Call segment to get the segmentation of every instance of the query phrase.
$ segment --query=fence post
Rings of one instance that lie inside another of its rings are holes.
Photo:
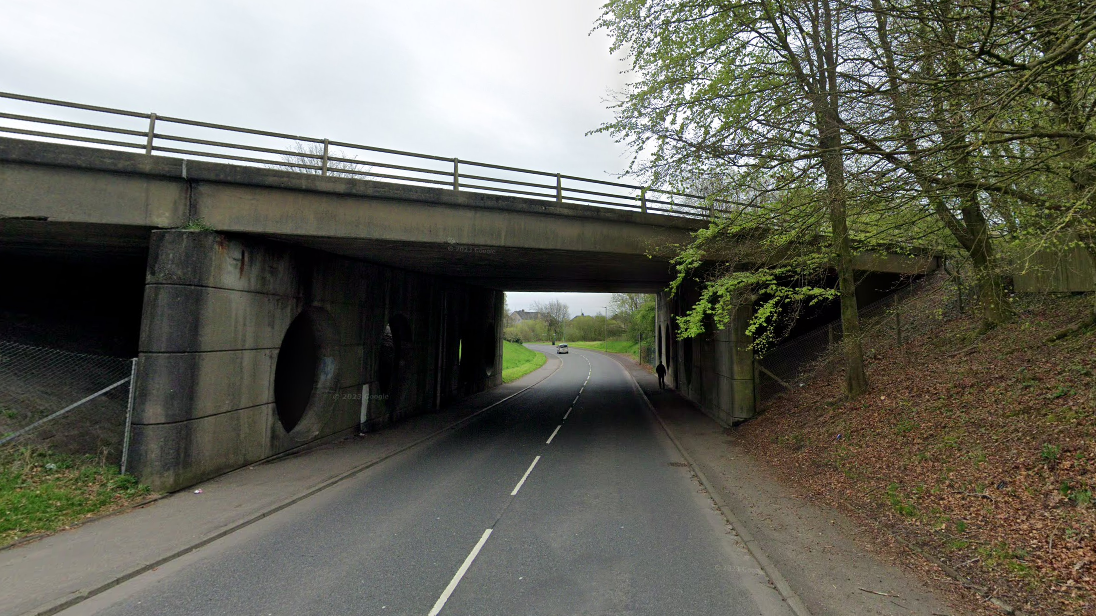
[[[957,275],[955,278],[957,287],[958,297],[958,309],[960,314],[964,314],[963,302],[962,285],[961,280]]]
[[[646,189],[641,189],[641,210],[643,213],[647,213],[646,194]]]
[[[120,466],[120,474],[125,476],[127,468],[128,453],[131,435],[132,416],[133,412],[136,386],[137,358],[131,359],[131,373],[129,381],[129,391],[122,452]]]
[[[151,113],[149,117],[149,125],[145,151],[146,155],[151,155],[153,147],[154,133],[157,116],[155,113]]]
[[[902,346],[902,333],[901,312],[901,308],[898,299],[898,293],[895,293],[893,302],[894,304],[895,318],[896,330],[897,344]]]
[[[834,327],[832,323],[827,326],[828,342],[828,346],[832,346],[834,343]]]
[[[561,174],[557,172],[556,177],[557,181],[556,190],[556,197],[557,203],[562,203],[562,183]]]
[[[459,159],[455,158],[453,160],[453,191],[459,191],[460,187],[459,182]]]
[[[322,164],[321,175],[325,176],[328,174],[329,158],[329,139],[325,138],[323,142],[324,147],[323,150]]]

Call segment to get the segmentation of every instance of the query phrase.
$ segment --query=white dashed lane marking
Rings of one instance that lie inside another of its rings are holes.
[[[541,457],[537,455],[531,464],[515,487],[511,493],[511,496],[516,496],[524,483]]]
[[[550,444],[562,426],[562,423],[555,428],[551,435],[546,442],[546,444]]]

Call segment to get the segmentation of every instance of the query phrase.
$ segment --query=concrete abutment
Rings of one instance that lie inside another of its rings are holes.
[[[667,383],[698,406],[702,411],[726,427],[753,417],[758,407],[755,358],[751,347],[752,340],[746,332],[752,313],[752,307],[748,305],[738,307],[726,327],[719,329],[709,326],[703,334],[694,338],[682,338],[677,335],[676,317],[683,315],[690,305],[680,294],[671,298],[664,290],[657,295],[656,322],[659,360],[667,367]]]
[[[257,237],[173,230],[152,232],[141,328],[129,469],[156,490],[174,490],[332,435],[379,427],[404,417],[431,411],[447,402],[501,383],[502,292],[367,263]]]

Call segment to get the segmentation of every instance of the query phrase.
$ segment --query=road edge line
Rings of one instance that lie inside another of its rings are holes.
[[[735,530],[751,555],[773,583],[791,609],[799,616],[812,616],[800,597],[796,594],[753,536],[719,494],[658,413],[653,404],[631,373],[620,361],[613,357],[614,362],[623,370],[632,384],[634,391],[643,399],[652,415],[655,418],[728,522]]]
[[[75,591],[69,598],[49,603],[43,608],[33,608],[23,614],[27,616],[51,616],[76,605],[176,559],[186,555],[298,503],[359,474],[370,468],[410,450],[445,433],[455,429],[497,406],[546,381],[562,368],[562,360],[552,372],[534,383],[455,422],[377,459],[365,463],[327,480],[299,495],[295,496],[230,527],[217,532],[164,557],[131,570],[112,580],[91,589]]]

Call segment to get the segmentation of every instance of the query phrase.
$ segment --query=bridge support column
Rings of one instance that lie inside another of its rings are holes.
[[[743,306],[736,310],[726,328],[715,330],[711,323],[705,333],[693,339],[683,339],[676,334],[676,318],[684,313],[691,304],[680,296],[671,298],[664,293],[658,295],[656,322],[656,340],[661,340],[659,360],[668,368],[668,382],[681,394],[695,403],[705,413],[725,427],[753,417],[756,412],[757,400],[754,356],[750,346],[752,340],[746,332],[752,310],[750,306]]]
[[[327,437],[383,426],[400,418],[433,410],[441,403],[501,383],[502,292],[444,281],[434,277],[375,265],[267,240],[205,232],[155,231],[152,236],[148,263],[136,384],[133,431],[128,468],[156,490],[174,490]]]

